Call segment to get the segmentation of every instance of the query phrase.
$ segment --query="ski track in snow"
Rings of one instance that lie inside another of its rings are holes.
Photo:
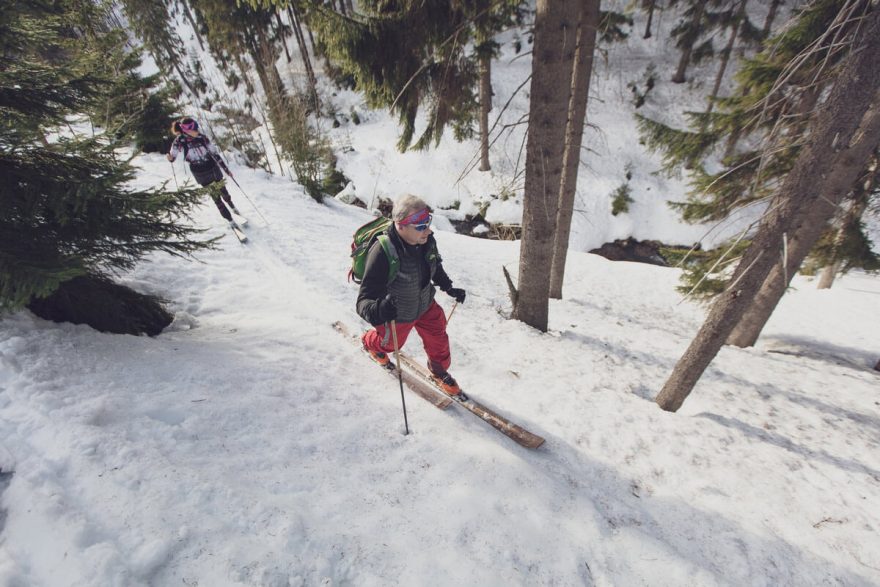
[[[803,290],[789,295],[768,329],[769,349],[723,349],[679,414],[662,413],[651,400],[700,325],[703,309],[677,300],[677,271],[572,254],[565,299],[551,304],[551,331],[544,336],[501,315],[510,308],[500,266],[516,266],[517,243],[480,241],[447,233],[437,234],[448,272],[469,297],[450,323],[455,374],[475,397],[548,440],[539,451],[524,450],[456,406],[443,413],[409,393],[407,403],[412,434],[405,438],[398,387],[330,327],[335,319],[362,325],[354,312],[355,286],[345,283],[350,235],[369,215],[331,200],[320,206],[284,179],[240,178],[271,224],[267,227],[239,193],[233,197],[250,220],[244,247],[229,234],[197,264],[158,255],[122,281],[170,299],[176,322],[158,338],[103,335],[83,326],[47,323],[21,312],[0,324],[0,427],[4,470],[15,469],[2,498],[6,516],[0,551],[0,583],[7,585],[467,585],[732,585],[877,584],[880,580],[876,507],[880,474],[876,376],[861,359],[837,360],[827,352],[872,334],[858,319],[880,292],[876,279],[852,276],[826,294]],[[812,330],[787,310],[832,312],[835,295],[848,302],[835,331]],[[216,210],[207,202],[196,216],[201,224],[220,227]],[[147,156],[141,164],[160,175],[158,158]],[[422,357],[416,335],[406,349]],[[437,293],[448,312],[451,300]]]

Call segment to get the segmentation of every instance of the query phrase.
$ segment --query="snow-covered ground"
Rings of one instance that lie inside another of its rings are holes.
[[[651,64],[658,82],[640,113],[679,123],[684,109],[700,110],[715,66],[695,68],[691,84],[669,84],[677,53],[668,43],[676,12],[657,11],[653,39],[641,40],[644,23],[638,19],[628,42],[603,48],[593,80],[564,300],[551,302],[551,331],[545,335],[504,317],[510,308],[501,266],[516,276],[520,244],[456,236],[448,222],[486,206],[489,221],[519,222],[522,202],[514,179],[525,126],[513,126],[492,147],[493,172],[462,174],[475,155],[476,142],[454,143],[449,135],[432,151],[396,153],[398,126],[386,112],[366,110],[358,94],[335,91],[322,79],[322,93],[342,116],[356,111],[361,121],[326,129],[359,198],[368,201],[414,191],[441,209],[434,224],[448,273],[469,295],[450,323],[454,375],[474,397],[547,440],[538,451],[522,448],[457,406],[442,412],[406,392],[411,435],[404,436],[398,385],[332,329],[334,320],[365,328],[353,310],[357,287],[346,282],[350,234],[370,215],[332,199],[318,205],[287,179],[231,165],[251,202],[232,186],[238,207],[250,217],[246,247],[234,239],[209,201],[196,212],[196,222],[223,237],[221,248],[192,262],[156,255],[120,281],[167,299],[176,321],[157,338],[106,335],[80,325],[46,323],[23,311],[0,320],[0,587],[112,586],[463,585],[880,585],[880,375],[871,369],[880,356],[877,312],[880,278],[859,274],[846,275],[825,292],[798,276],[754,349],[724,348],[677,415],[663,412],[652,401],[702,322],[706,310],[677,295],[678,270],[611,261],[581,252],[627,236],[710,246],[757,212],[715,228],[681,224],[666,202],[683,199],[687,183],[656,174],[660,159],[639,147],[629,82],[642,84]],[[510,98],[530,73],[530,59],[513,51],[509,34],[493,67],[494,118],[510,100],[500,124],[515,124],[528,109],[527,87]],[[139,184],[154,185],[170,179],[169,164],[160,156],[139,156]],[[634,202],[627,214],[611,216],[611,195],[629,171]],[[214,85],[223,78],[180,23],[178,30]],[[303,77],[296,60],[279,64],[286,80]],[[764,3],[753,3],[754,21],[763,22]],[[406,349],[423,357],[415,334]],[[211,116],[195,107],[185,113],[207,120]]]
[[[676,269],[613,262],[585,253],[570,254],[564,300],[551,304],[551,331],[543,335],[502,315],[510,309],[501,267],[516,268],[519,243],[479,240],[440,230],[437,236],[449,275],[469,296],[450,322],[454,374],[473,396],[548,440],[538,451],[522,448],[457,406],[441,412],[407,391],[410,436],[404,436],[398,384],[331,328],[335,319],[362,326],[353,309],[357,289],[346,281],[350,235],[369,215],[333,200],[318,205],[288,180],[235,167],[250,202],[232,187],[238,206],[250,217],[246,247],[226,233],[220,250],[203,254],[197,263],[158,255],[123,278],[124,283],[169,299],[176,322],[158,338],[101,334],[84,326],[44,322],[23,311],[0,321],[0,463],[3,473],[0,586],[447,585],[880,585],[880,374],[870,369],[880,355],[876,312],[880,279],[850,274],[824,292],[798,277],[754,349],[724,348],[678,414],[663,413],[652,401],[704,317],[704,308],[679,300]],[[137,158],[144,170],[137,180],[149,185],[168,179],[168,163],[156,155]],[[223,235],[223,222],[209,201],[196,214],[197,223]],[[406,348],[422,357],[415,335]]]

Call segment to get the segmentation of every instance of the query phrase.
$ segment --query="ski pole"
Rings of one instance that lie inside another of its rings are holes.
[[[399,381],[405,426],[405,435],[409,435],[407,413],[405,403],[400,356],[399,355],[399,348],[396,330],[396,321],[392,319],[391,323],[392,335],[395,351],[395,358]]]
[[[228,169],[228,167],[218,156],[211,154],[212,157],[217,164],[221,169],[225,169],[226,174],[235,184],[254,209],[260,216],[267,226],[271,225],[255,204],[243,189]]]
[[[169,162],[172,168],[172,170],[174,181],[177,191],[180,191],[179,185],[177,181],[175,168],[174,167],[174,163],[170,161]]]
[[[459,301],[455,301],[451,310],[450,313],[446,319],[447,323],[450,321],[457,307]]]

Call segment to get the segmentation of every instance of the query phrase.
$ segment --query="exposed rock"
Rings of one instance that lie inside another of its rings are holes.
[[[464,234],[470,236],[495,240],[516,240],[520,238],[522,230],[520,225],[495,224],[487,222],[480,214],[475,215],[467,215],[464,220],[450,220],[451,224],[455,227],[457,233]]]
[[[86,324],[99,331],[120,334],[147,334],[151,336],[157,335],[172,322],[173,316],[164,309],[159,298],[139,293],[129,288],[116,284],[101,276],[80,276],[62,283],[56,291],[48,297],[32,300],[27,306],[33,313],[42,318],[56,322],[70,322],[76,324]]]
[[[617,240],[611,243],[606,243],[599,247],[588,252],[602,256],[613,261],[627,261],[638,262],[662,266],[669,266],[668,262],[660,252],[660,248],[666,246],[658,241],[639,241],[631,238],[621,240]]]

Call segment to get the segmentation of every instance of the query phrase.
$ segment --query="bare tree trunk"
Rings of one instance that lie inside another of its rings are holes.
[[[764,24],[762,32],[762,39],[765,39],[769,37],[773,22],[775,19],[778,9],[782,2],[782,0],[772,0],[769,11]]]
[[[263,126],[267,129],[267,133],[274,150],[279,167],[280,173],[281,176],[285,176],[283,165],[279,150],[273,136],[273,130],[267,119],[263,108],[258,106],[259,111],[263,122]],[[264,147],[264,153],[265,151],[265,145]],[[268,164],[268,157],[267,162]]]
[[[568,119],[566,125],[562,180],[560,185],[553,256],[550,281],[549,296],[554,299],[561,299],[576,191],[583,131],[585,121],[600,11],[600,0],[584,0],[579,24],[576,53],[571,83]]]
[[[707,0],[698,0],[692,20],[691,29],[687,34],[685,41],[685,46],[682,50],[682,52],[676,72],[671,80],[674,83],[682,83],[686,82],[685,73],[689,64],[694,44],[698,38],[701,27],[701,23]]]
[[[295,35],[304,67],[306,71],[309,85],[313,108],[317,111],[320,109],[320,102],[317,91],[317,82],[309,53],[301,27],[299,15],[293,2],[288,7],[288,12]]]
[[[829,289],[831,288],[836,277],[843,265],[843,260],[836,260],[824,267],[821,272],[819,281],[817,285],[817,289]]]
[[[726,45],[722,52],[721,62],[709,99],[706,114],[711,114],[714,108],[715,102],[734,47],[735,43],[745,12],[747,0],[740,0],[740,4],[733,22],[730,36]]]
[[[820,199],[815,206],[802,210],[803,216],[793,223],[794,228],[789,235],[787,261],[783,267],[782,261],[774,266],[755,298],[727,339],[726,344],[741,347],[753,346],[787,288],[791,280],[838,209],[837,205],[850,190],[846,190],[843,194],[839,194],[837,184],[826,182],[812,187]],[[879,139],[871,133],[870,127],[863,124],[861,128],[865,131],[851,143],[849,150],[853,156],[860,155],[865,149],[869,153],[866,158],[872,164],[870,152],[875,148],[870,144],[873,139],[875,147]],[[822,197],[827,193],[829,197]]]
[[[274,14],[276,22],[278,34],[279,38],[280,38],[285,52],[287,63],[290,63],[292,60],[286,40],[286,36],[284,32],[284,26],[279,14],[276,9]]]
[[[480,162],[479,171],[489,171],[491,167],[489,159],[489,112],[491,111],[492,103],[491,66],[491,56],[487,54],[480,56]]]
[[[650,38],[652,35],[651,29],[652,25],[653,17],[656,5],[656,0],[650,0],[648,6],[648,18],[643,38],[646,39]]]
[[[248,68],[246,68],[243,60],[241,54],[233,51],[232,56],[241,75],[241,78],[244,80],[246,89],[248,95],[253,95],[255,92],[254,86],[248,73]]]
[[[176,60],[172,60],[172,67],[174,68],[183,84],[189,89],[193,97],[198,98],[200,95],[196,88],[191,84],[189,80],[189,76],[184,75],[184,72],[180,68],[179,64]]]
[[[355,15],[354,14],[354,9],[352,0],[344,0],[346,5],[348,14],[351,16]]]
[[[807,143],[801,150],[791,172],[786,176],[776,203],[765,216],[757,233],[736,271],[735,282],[716,299],[705,322],[655,400],[661,408],[668,411],[678,410],[757,294],[760,288],[780,259],[779,245],[782,234],[795,232],[807,242],[810,230],[820,232],[840,200],[850,189],[880,139],[880,70],[875,66],[880,60],[880,10],[875,10],[867,16],[830,94],[818,111]]]
[[[256,68],[271,108],[274,100],[276,107],[284,95],[284,86],[279,73],[275,64],[276,55],[267,38],[264,30],[258,26],[255,30],[257,37],[257,46],[251,44],[252,58],[254,59]]]
[[[843,267],[843,262],[841,250],[850,231],[857,229],[863,215],[868,205],[869,199],[875,188],[877,180],[878,164],[879,156],[876,152],[864,178],[860,178],[854,190],[853,197],[848,209],[835,236],[830,264],[823,268],[818,284],[816,289],[830,289],[837,275]]]
[[[186,20],[190,25],[198,43],[202,51],[205,52],[205,47],[198,28],[191,12],[187,0],[182,0],[180,3],[182,7],[182,11]]]
[[[576,47],[577,25],[581,11],[580,2],[576,0],[537,0],[534,30],[534,40],[529,121],[526,154],[526,169],[517,302],[513,310],[513,317],[542,331],[547,330],[549,308],[548,285],[552,260],[557,209],[561,179],[572,70]]]

